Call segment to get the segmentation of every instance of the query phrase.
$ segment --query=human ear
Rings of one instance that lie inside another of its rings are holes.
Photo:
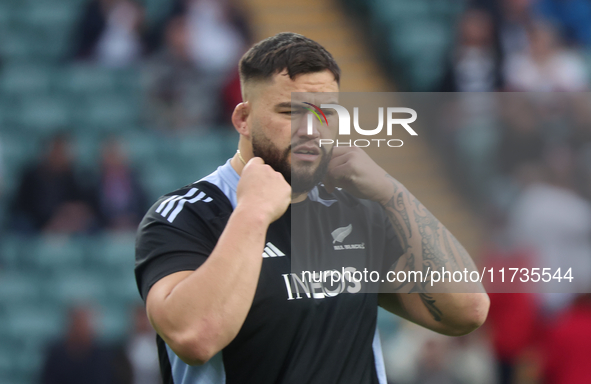
[[[249,115],[251,110],[250,102],[246,101],[241,103],[237,105],[233,112],[232,117],[232,122],[235,128],[238,132],[240,134],[247,137],[250,137],[250,128],[247,121]]]

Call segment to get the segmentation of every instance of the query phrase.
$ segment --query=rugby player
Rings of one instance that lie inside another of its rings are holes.
[[[472,261],[462,246],[396,179],[390,176],[359,148],[318,147],[320,138],[335,138],[334,124],[316,125],[310,133],[304,124],[292,124],[300,112],[292,104],[292,92],[338,93],[341,70],[331,55],[319,44],[299,34],[281,33],[255,44],[242,58],[239,65],[243,100],[235,109],[231,121],[240,135],[237,154],[207,177],[160,198],[145,216],[139,228],[136,249],[136,279],[151,322],[156,331],[162,376],[165,384],[228,383],[386,383],[382,354],[376,329],[377,306],[429,329],[447,335],[464,335],[479,327],[487,316],[489,301],[483,290],[475,293],[363,293],[353,284],[327,288],[292,275],[291,262],[294,242],[302,247],[302,252],[329,261],[374,255],[380,263],[399,268],[473,266]],[[292,217],[310,218],[302,231],[292,232]],[[334,246],[337,242],[364,245],[347,249]]]

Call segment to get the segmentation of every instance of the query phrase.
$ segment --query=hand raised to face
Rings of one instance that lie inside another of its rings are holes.
[[[328,192],[332,193],[336,187],[342,188],[356,197],[375,201],[381,203],[385,202],[392,196],[392,183],[388,180],[387,172],[374,162],[366,152],[360,148],[356,147],[335,147],[333,150],[333,155],[328,167],[328,172],[324,179],[324,185]]]

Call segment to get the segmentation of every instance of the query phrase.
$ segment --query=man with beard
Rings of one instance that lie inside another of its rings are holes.
[[[481,325],[489,308],[486,293],[464,294],[434,293],[360,293],[361,284],[348,280],[333,288],[292,273],[294,250],[329,267],[340,257],[355,262],[369,254],[385,266],[429,263],[446,266],[470,264],[471,260],[456,240],[405,188],[370,159],[362,150],[318,146],[321,138],[335,138],[335,115],[326,110],[328,125],[316,125],[308,132],[304,119],[306,108],[292,100],[292,92],[309,92],[331,101],[339,91],[340,70],[331,55],[317,43],[298,34],[282,33],[257,43],[239,61],[243,102],[236,107],[231,120],[240,135],[239,150],[235,156],[204,179],[162,197],[147,213],[140,225],[136,247],[136,279],[151,322],[157,332],[163,383],[386,383],[376,323],[378,305],[434,331],[450,335],[466,334]],[[292,217],[308,218],[303,229],[292,231]],[[342,252],[336,244],[344,240],[362,246]]]

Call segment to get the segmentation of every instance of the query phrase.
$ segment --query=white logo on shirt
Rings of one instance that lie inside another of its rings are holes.
[[[206,203],[212,201],[212,197],[207,197],[204,192],[200,192],[197,196],[193,197],[197,192],[199,188],[192,188],[184,195],[174,195],[162,202],[156,210],[156,213],[160,213],[162,217],[166,218],[171,224],[182,210],[186,202],[191,204],[201,200]]]
[[[333,244],[337,243],[341,243],[351,234],[352,230],[352,223],[347,226],[338,228],[334,230],[331,234],[333,238]],[[356,244],[333,245],[334,250],[352,250],[354,249],[361,250],[365,249],[365,243],[360,243]]]
[[[285,254],[281,251],[274,245],[270,242],[267,242],[263,252],[262,255],[263,258],[285,256]]]
[[[351,234],[352,230],[352,224],[349,224],[348,226],[335,229],[331,234],[333,238],[333,244],[337,242],[342,243],[347,236]]]

